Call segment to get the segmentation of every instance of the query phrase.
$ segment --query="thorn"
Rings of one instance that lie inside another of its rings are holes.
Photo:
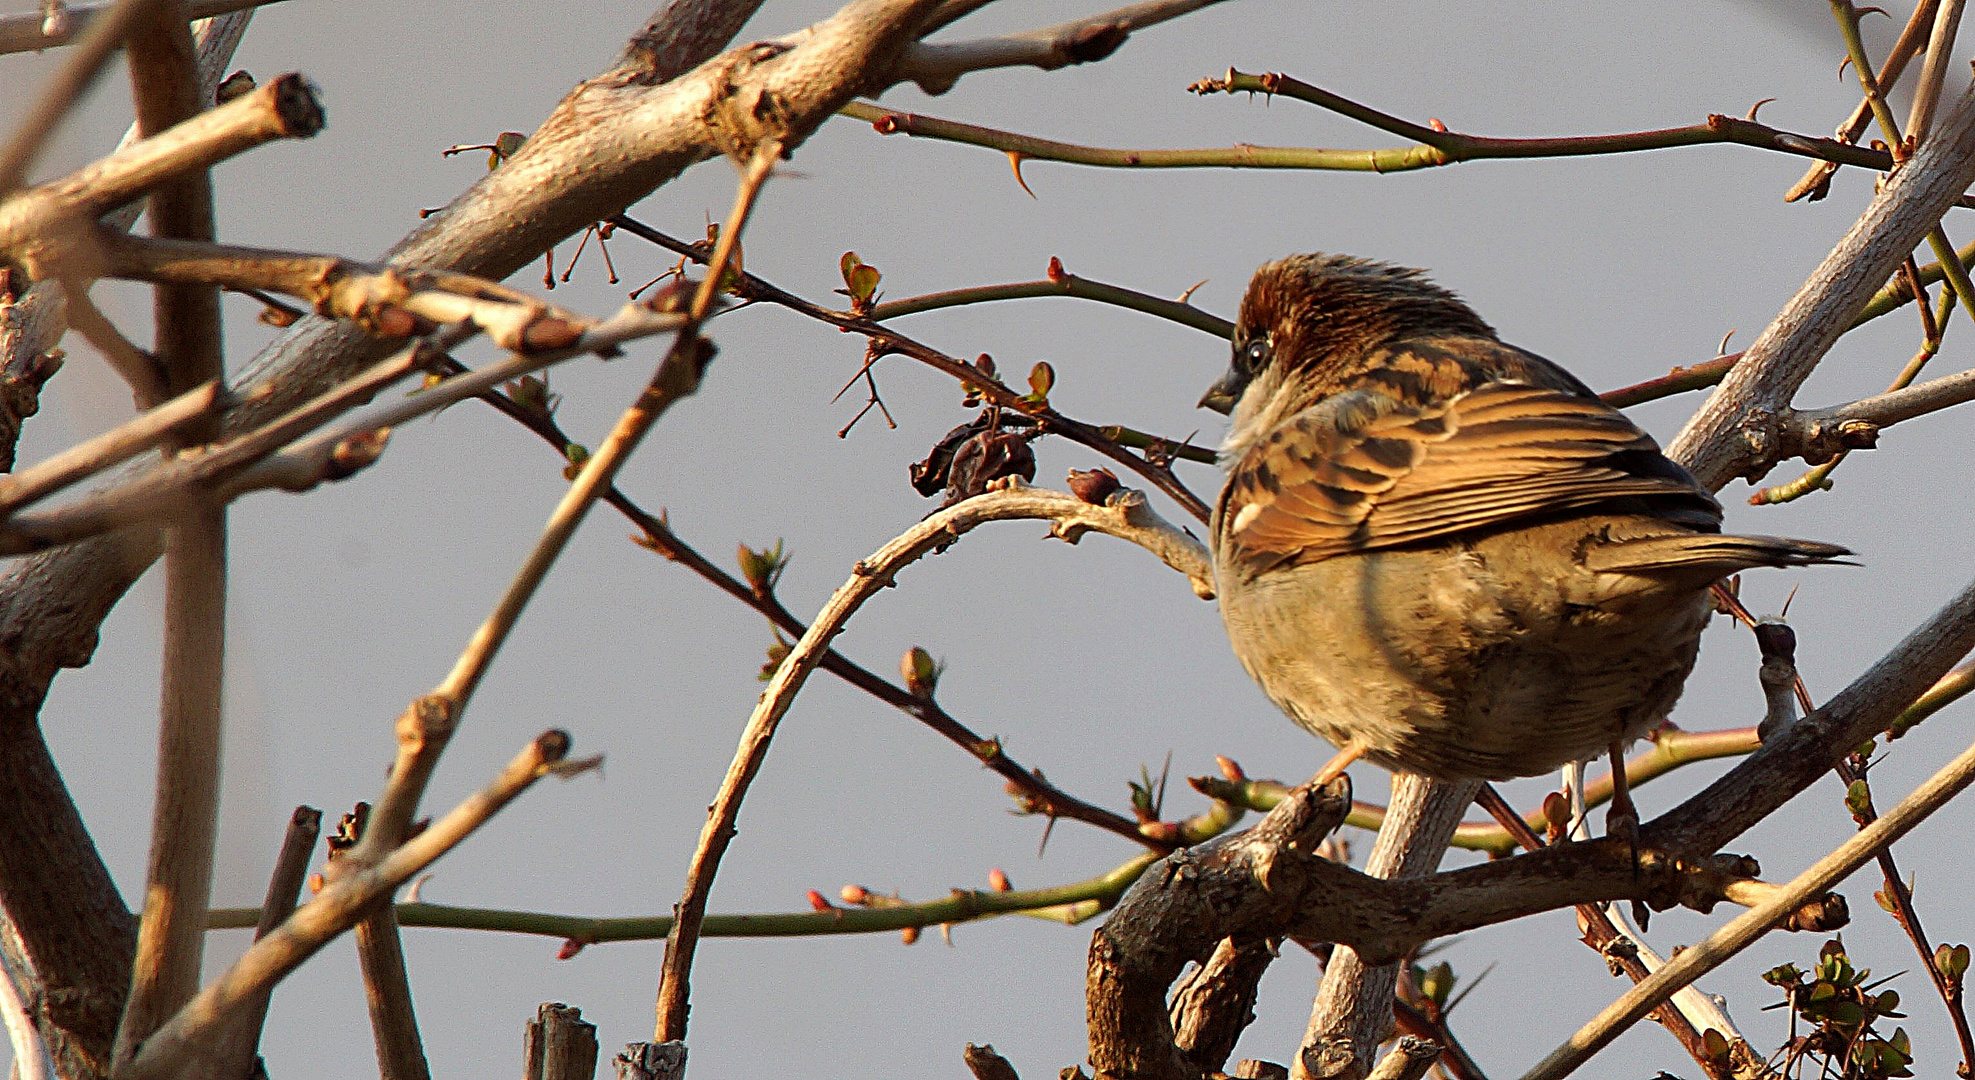
[[[1033,199],[1038,198],[1026,183],[1021,170],[1023,161],[1027,159],[1027,155],[1020,152],[1011,150],[1006,152],[1017,183]]]
[[[1182,292],[1177,299],[1178,303],[1185,304],[1189,303],[1191,297],[1195,291],[1206,284],[1209,279],[1202,279]]]
[[[1727,350],[1728,343],[1737,331],[1732,329],[1725,334],[1720,343],[1717,350],[1716,358],[1719,359],[1728,355]]]
[[[433,878],[435,874],[427,873],[417,878],[403,898],[404,903],[420,903],[420,892],[423,886]]]
[[[1779,620],[1786,619],[1790,606],[1800,587],[1800,583],[1793,586],[1782,607],[1782,612],[1778,615]]]
[[[1056,814],[1049,814],[1044,832],[1039,842],[1037,855],[1040,859],[1043,855],[1057,819]]]
[[[1778,99],[1774,97],[1769,97],[1760,100],[1753,104],[1751,108],[1747,114],[1746,119],[1752,123],[1757,121],[1757,115],[1761,107],[1766,104]]]

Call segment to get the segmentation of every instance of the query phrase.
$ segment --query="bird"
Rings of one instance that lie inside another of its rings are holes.
[[[1418,270],[1340,254],[1309,253],[1264,264],[1248,284],[1232,336],[1232,365],[1199,402],[1232,418],[1220,455],[1227,474],[1209,523],[1220,611],[1236,657],[1278,707],[1340,751],[1312,783],[1328,782],[1357,759],[1442,780],[1500,780],[1543,773],[1611,751],[1622,775],[1621,748],[1666,718],[1694,665],[1715,582],[1746,569],[1836,562],[1853,553],[1839,545],[1781,537],[1723,535],[1721,504],[1642,430],[1559,365],[1506,342],[1463,301]]]

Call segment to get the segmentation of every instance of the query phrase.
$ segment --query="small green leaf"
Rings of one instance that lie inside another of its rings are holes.
[[[1867,781],[1862,778],[1853,781],[1848,785],[1845,800],[1846,808],[1856,817],[1865,814],[1871,807],[1871,793]]]
[[[1457,978],[1450,964],[1443,961],[1421,972],[1419,982],[1421,992],[1436,1004],[1444,1007],[1454,988]]]
[[[1793,985],[1800,981],[1802,973],[1795,965],[1786,963],[1771,969],[1763,974],[1763,980],[1772,985],[1780,987]]]

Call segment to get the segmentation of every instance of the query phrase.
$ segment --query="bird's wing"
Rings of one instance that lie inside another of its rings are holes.
[[[1440,402],[1415,407],[1369,390],[1339,394],[1290,418],[1236,462],[1224,489],[1215,529],[1221,548],[1252,569],[1442,539],[1523,519],[1630,497],[1671,497],[1679,516],[1719,519],[1719,507],[1630,420],[1594,398],[1513,382],[1495,382]]]

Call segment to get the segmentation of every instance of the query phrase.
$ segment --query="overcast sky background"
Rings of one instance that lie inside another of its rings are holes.
[[[1191,171],[1127,173],[1031,162],[1024,195],[994,152],[894,137],[842,118],[826,125],[767,190],[745,246],[748,269],[825,302],[847,249],[883,269],[887,296],[1040,277],[1052,254],[1077,274],[1172,297],[1205,278],[1194,302],[1229,317],[1254,266],[1293,251],[1340,250],[1429,268],[1512,340],[1609,389],[1751,342],[1871,197],[1871,176],[1843,173],[1824,203],[1783,204],[1804,160],[1730,146],[1564,161],[1486,162],[1405,175]],[[1857,99],[1826,4],[1526,5],[1235,0],[1141,34],[1101,65],[974,74],[939,100],[902,87],[886,103],[1061,139],[1124,147],[1393,144],[1395,139],[1295,102],[1185,94],[1189,81],[1228,69],[1281,70],[1402,116],[1484,135],[1587,134],[1686,124],[1770,99],[1763,122],[1825,135]],[[217,904],[257,905],[290,808],[305,802],[333,815],[379,792],[395,715],[441,678],[530,545],[565,485],[555,453],[491,409],[466,404],[398,431],[382,461],[355,480],[302,496],[256,494],[233,513],[226,783]],[[607,753],[604,776],[540,785],[437,866],[426,899],[606,916],[665,912],[675,900],[708,802],[754,700],[768,632],[760,617],[625,539],[626,525],[600,508],[553,573],[476,698],[432,785],[426,811],[443,812],[546,726],[569,728],[578,753]],[[1069,790],[1122,810],[1128,781],[1172,754],[1171,816],[1203,806],[1181,781],[1226,754],[1261,776],[1305,777],[1331,752],[1277,714],[1232,660],[1214,609],[1147,554],[1099,536],[1073,549],[1023,522],[986,527],[908,572],[852,622],[839,647],[881,673],[914,643],[949,662],[940,697],[951,712]],[[485,158],[438,151],[536,125],[571,84],[605,67],[649,12],[638,0],[449,5],[291,0],[258,14],[236,62],[261,77],[300,69],[323,87],[330,127],[311,142],[269,145],[217,170],[222,236],[236,242],[373,257],[473,180]],[[829,400],[860,364],[862,342],[765,306],[714,323],[721,352],[700,394],[667,414],[619,483],[717,561],[783,537],[795,557],[781,590],[806,619],[862,558],[932,508],[906,486],[906,466],[967,413],[951,380],[896,357],[877,370],[897,431],[874,415],[839,440],[861,397]],[[1088,930],[1007,917],[902,946],[895,935],[705,943],[693,981],[692,1072],[699,1080],[770,1075],[962,1076],[961,1044],[991,1042],[1031,1078],[1083,1059],[1083,972]],[[993,866],[1028,888],[1089,878],[1135,853],[1122,839],[1064,822],[1038,856],[1041,820],[1010,816],[1000,780],[909,719],[819,673],[787,718],[714,891],[714,911],[791,911],[852,881],[919,900],[982,884]],[[1724,491],[1731,528],[1837,541],[1859,550],[1863,568],[1750,574],[1744,592],[1757,612],[1776,610],[1793,585],[1802,672],[1824,700],[1968,579],[1963,416],[1902,425],[1836,473],[1836,490],[1781,508],[1748,508],[1741,484]],[[435,1077],[511,1074],[537,1002],[564,1000],[598,1024],[605,1051],[650,1035],[660,944],[599,945],[560,963],[550,939],[409,928],[405,946]],[[1192,407],[1227,355],[1218,339],[1127,311],[1051,298],[914,316],[899,327],[956,356],[990,352],[1009,374],[1047,358],[1059,374],[1053,402],[1072,417],[1217,442],[1224,420]],[[142,890],[154,755],[159,610],[155,575],[112,615],[94,664],[57,680],[43,722],[75,796],[128,898]],[[1491,1076],[1515,1076],[1622,990],[1564,912],[1470,934],[1444,951],[1465,982],[1499,964],[1453,1020]],[[333,945],[276,993],[263,1048],[275,1080],[376,1075],[354,953]],[[1945,1075],[1956,1060],[1950,1030],[1911,951],[1861,875],[1848,884],[1853,961],[1898,979],[1922,1074]],[[1956,804],[1896,849],[1936,941],[1975,938],[1975,904],[1958,885],[1972,810]],[[125,417],[129,395],[76,344],[22,443],[28,463]],[[1753,724],[1762,709],[1752,640],[1718,624],[1675,720],[1701,729]],[[1836,781],[1827,780],[1735,845],[1783,881],[1852,832]],[[1818,406],[1879,391],[1918,344],[1909,309],[1844,338],[1799,399]],[[662,342],[556,370],[563,424],[592,446],[648,375]],[[1786,1034],[1761,970],[1814,958],[1822,938],[1775,935],[1705,982],[1763,1049]],[[1240,1055],[1287,1061],[1304,1027],[1316,966],[1291,950],[1273,968]],[[633,209],[653,226],[690,238],[730,206],[735,172],[715,160]],[[1954,707],[1894,746],[1873,775],[1883,809],[1965,744],[1967,708]],[[554,299],[602,315],[673,260],[627,236],[612,245],[623,285],[607,285],[593,251]],[[42,175],[69,169],[110,148],[130,118],[126,83],[110,78],[65,130]],[[1669,1037],[1644,1024],[1584,1073],[1621,1078],[1699,1073]],[[945,32],[953,38],[1029,28],[1101,6],[1008,0]],[[1729,910],[1658,916],[1648,939],[1663,953],[1726,922]],[[229,297],[228,369],[237,371],[275,334]],[[783,34],[832,11],[830,0],[768,3],[747,36]],[[1638,793],[1650,818],[1727,767],[1693,766]],[[1101,460],[1069,443],[1042,441],[1040,483]],[[1664,441],[1701,400],[1688,395],[1634,411]],[[142,291],[103,287],[130,335],[148,335]],[[56,55],[0,62],[20,101]],[[1958,315],[1937,368],[1966,367],[1975,331]],[[211,937],[209,975],[240,953],[247,933]],[[1181,478],[1211,499],[1217,470],[1181,462]],[[1553,779],[1510,785],[1513,801],[1534,805]],[[1382,799],[1385,774],[1358,766],[1359,792]],[[1881,53],[1896,21],[1870,18]]]

